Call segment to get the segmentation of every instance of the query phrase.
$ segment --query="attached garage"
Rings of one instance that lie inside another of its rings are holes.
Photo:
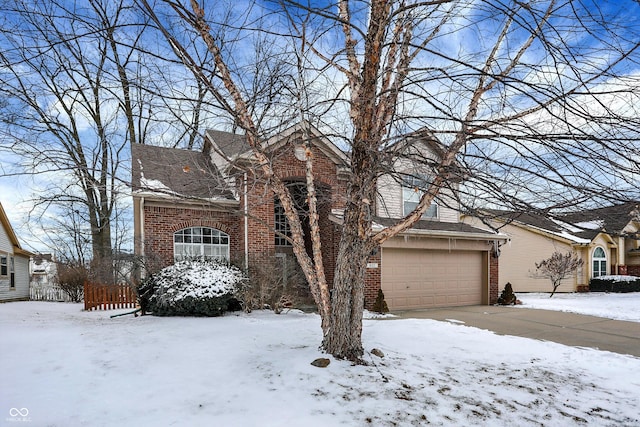
[[[391,247],[382,249],[381,260],[381,286],[390,309],[394,310],[487,304],[488,289],[487,284],[487,252],[464,250],[440,250]]]

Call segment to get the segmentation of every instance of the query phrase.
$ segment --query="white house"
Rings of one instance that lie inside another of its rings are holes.
[[[0,204],[0,302],[23,300],[29,300],[29,259],[34,254],[21,248],[20,244],[1,203]]]

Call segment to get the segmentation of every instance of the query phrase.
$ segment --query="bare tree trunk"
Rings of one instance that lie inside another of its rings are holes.
[[[362,356],[363,350],[361,338],[362,332],[362,321],[364,305],[364,282],[367,260],[371,252],[370,246],[358,234],[352,231],[357,229],[347,225],[354,221],[345,219],[345,224],[337,258],[332,298],[332,307],[330,321],[330,327],[325,333],[323,341],[323,348],[335,357],[356,361]]]

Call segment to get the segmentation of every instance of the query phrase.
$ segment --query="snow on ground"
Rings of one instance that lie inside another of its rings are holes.
[[[0,304],[1,367],[0,372],[0,425],[61,426],[404,426],[421,425],[466,426],[635,426],[640,425],[640,358],[522,338],[496,335],[484,330],[446,322],[406,319],[365,319],[363,340],[366,350],[381,349],[386,356],[382,359],[367,353],[368,367],[335,360],[325,369],[310,366],[311,361],[324,355],[317,349],[321,339],[319,316],[293,311],[281,315],[255,311],[250,314],[229,314],[220,318],[108,317],[124,311],[84,312],[79,304],[27,302]]]
[[[640,293],[636,292],[632,293],[611,293],[594,292],[590,293],[556,293],[553,297],[549,297],[550,293],[516,293],[517,298],[524,303],[516,307],[562,311],[620,320],[640,322]]]

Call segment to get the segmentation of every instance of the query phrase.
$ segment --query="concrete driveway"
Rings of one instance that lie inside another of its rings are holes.
[[[614,320],[584,315],[554,311],[497,306],[470,306],[446,308],[404,311],[395,311],[391,313],[404,318],[416,318],[463,322],[465,325],[493,331],[498,334],[518,336],[555,342],[572,346],[587,347],[640,357],[640,323]]]

